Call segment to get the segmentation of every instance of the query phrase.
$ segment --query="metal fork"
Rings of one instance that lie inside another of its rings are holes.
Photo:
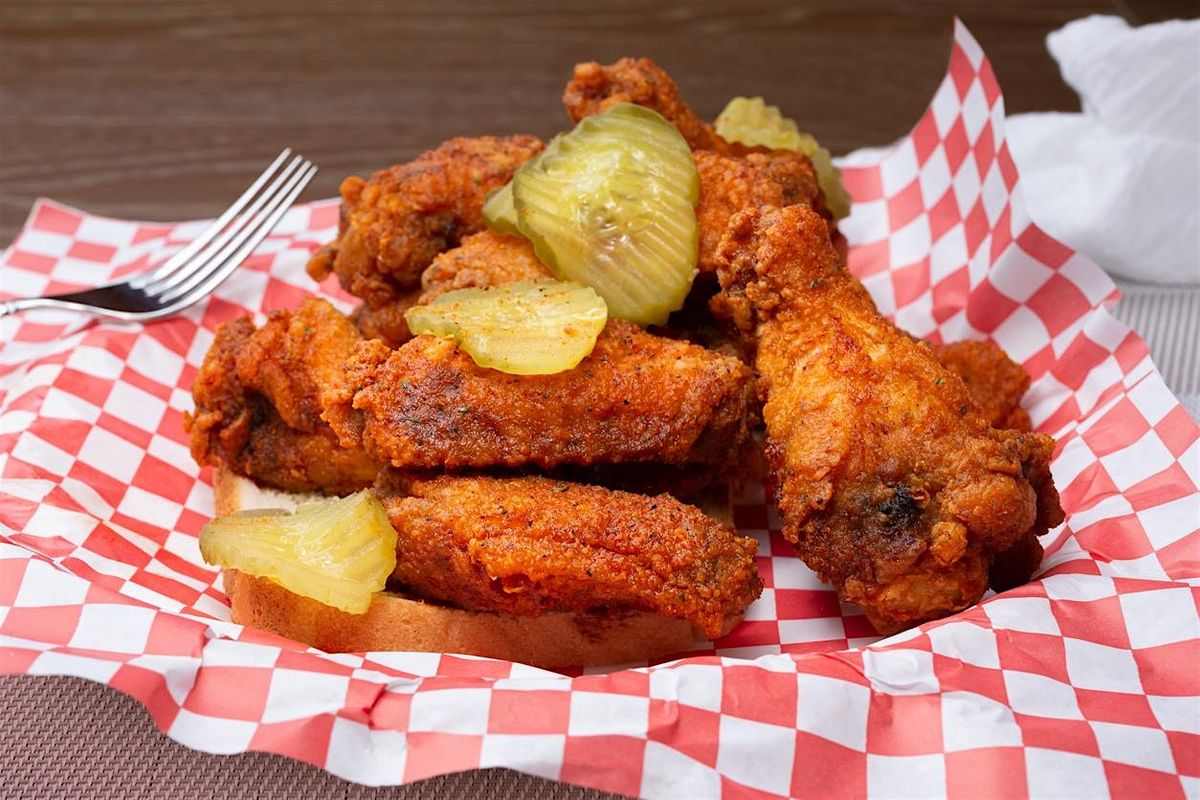
[[[91,289],[48,297],[0,301],[0,316],[33,308],[54,308],[74,310],[123,321],[147,321],[175,314],[207,296],[245,260],[276,225],[318,170],[315,166],[299,155],[289,159],[292,150],[284,149],[272,163],[228,209],[196,238],[155,269],[123,280]]]

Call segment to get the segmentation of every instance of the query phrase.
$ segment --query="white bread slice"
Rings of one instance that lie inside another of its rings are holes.
[[[328,652],[413,651],[467,654],[514,661],[545,668],[606,665],[647,661],[689,649],[700,637],[689,623],[647,612],[578,613],[552,612],[534,618],[470,611],[438,605],[388,592],[376,596],[366,614],[353,615],[293,593],[273,581],[226,569],[223,574],[234,622],[265,630]],[[222,467],[217,470],[214,483],[217,514],[225,515],[252,508],[292,508],[311,497],[260,489],[253,482]]]

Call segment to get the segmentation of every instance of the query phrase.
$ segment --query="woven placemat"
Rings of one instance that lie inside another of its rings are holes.
[[[1117,280],[1124,297],[1113,313],[1143,337],[1165,381],[1195,420],[1200,420],[1200,287],[1184,286],[1153,286]]]
[[[580,800],[619,800],[619,796],[564,784],[503,769],[473,771],[437,777],[399,787],[372,788],[346,782],[312,766],[273,754],[249,753],[230,756],[207,755],[179,745],[158,732],[145,709],[136,700],[106,687],[75,677],[0,677],[0,799],[27,800],[46,798],[170,798],[174,800],[225,800],[246,797],[274,800],[278,798],[318,797],[327,800],[441,800],[445,798]]]

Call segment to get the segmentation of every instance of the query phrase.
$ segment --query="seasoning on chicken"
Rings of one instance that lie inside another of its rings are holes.
[[[417,304],[425,304],[450,291],[467,288],[486,288],[511,282],[545,280],[553,278],[550,272],[537,258],[529,241],[521,236],[503,234],[487,230],[465,237],[460,246],[440,254],[425,271],[421,279],[423,290]]]
[[[330,427],[321,420],[316,387],[358,338],[349,322],[324,301],[306,300],[296,312],[276,311],[257,332],[248,317],[219,325],[216,337],[192,386],[196,412],[184,416],[185,429],[190,433],[192,455],[199,465],[217,466],[222,464],[262,485],[286,491],[346,494],[370,485],[381,465],[358,448],[342,448]]]
[[[349,361],[342,382],[323,394],[324,415],[347,447],[364,446],[370,454],[399,468],[417,469],[536,465],[545,469],[560,465],[649,461],[672,464],[697,463],[721,465],[737,454],[749,434],[755,399],[752,371],[736,359],[716,354],[696,345],[654,336],[629,323],[612,319],[601,333],[591,354],[571,370],[550,375],[510,375],[480,366],[451,341],[423,335],[392,351],[379,341],[361,343]]]
[[[318,298],[310,297],[304,299],[295,311],[280,309],[271,312],[266,322],[250,336],[236,356],[237,375],[243,386],[259,393],[270,402],[289,426],[309,433],[323,426],[319,396],[321,387],[331,384],[340,376],[343,365],[362,338],[347,318],[328,302]]]
[[[398,534],[396,569],[392,577],[402,588],[427,599],[451,603],[465,609],[535,617],[550,611],[638,610],[686,620],[711,639],[726,633],[763,589],[755,566],[756,542],[666,494],[653,497],[539,477],[438,476],[425,478],[385,469],[375,487]]]
[[[438,253],[458,245],[462,238],[483,228],[481,208],[488,193],[508,182],[517,168],[543,148],[535,137],[520,135],[507,137],[455,138],[407,163],[375,173],[368,181],[353,175],[341,183],[342,206],[338,238],[318,251],[308,263],[308,272],[316,281],[336,272],[343,289],[365,300],[374,310],[390,302],[418,283],[421,273]]]
[[[423,289],[419,285],[410,289],[403,290],[391,300],[377,307],[373,307],[366,301],[357,306],[350,316],[350,320],[366,339],[381,339],[393,347],[398,346],[411,338],[405,315],[409,308],[417,304],[423,293]]]
[[[1019,404],[1030,384],[1030,377],[1023,367],[1010,359],[1002,349],[990,342],[976,341],[961,341],[932,346],[933,353],[941,364],[960,378],[988,421],[996,428],[1031,431],[1031,421],[1027,412]]]
[[[700,179],[700,196],[696,211],[700,233],[698,267],[703,272],[715,272],[718,264],[717,250],[731,217],[737,212],[750,208],[804,204],[812,206],[826,219],[832,219],[824,208],[812,163],[803,154],[787,151],[778,151],[770,154],[752,153],[741,156],[725,155],[704,151],[695,151],[694,156]]]
[[[571,80],[564,90],[563,103],[569,117],[576,123],[586,117],[598,114],[619,103],[631,103],[653,109],[674,124],[694,150],[709,150],[721,153],[742,154],[754,148],[724,140],[680,98],[678,86],[666,71],[649,59],[625,57],[610,65],[589,62],[577,64]]]
[[[1063,516],[1049,470],[1054,443],[1049,436],[992,428],[960,379],[939,364],[927,346],[909,337],[880,315],[863,286],[844,268],[831,243],[826,221],[806,206],[745,211],[735,216],[722,246],[719,275],[723,291],[713,306],[755,343],[756,365],[766,399],[767,459],[776,480],[784,533],[808,565],[834,584],[842,598],[860,606],[878,630],[885,634],[955,612],[978,601],[987,587],[993,561],[1006,562],[1009,582],[1037,567],[1028,543],[1061,521]],[[1006,559],[1003,552],[1018,546],[1021,557]]]

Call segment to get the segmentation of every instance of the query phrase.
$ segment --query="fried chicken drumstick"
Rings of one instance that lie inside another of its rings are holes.
[[[1063,520],[1049,468],[1054,442],[1047,436],[993,428],[957,377],[940,365],[928,347],[904,334],[879,314],[866,290],[841,264],[823,218],[804,206],[745,211],[735,216],[721,248],[720,293],[713,308],[754,341],[768,436],[767,460],[775,478],[785,534],[805,562],[835,586],[842,598],[860,606],[876,628],[885,634],[958,611],[983,596],[994,560],[1005,567],[1001,582],[1012,582],[1021,568],[1026,579],[1041,557],[1035,537]]]
[[[667,495],[653,497],[536,477],[513,478],[444,476],[420,478],[385,469],[375,487],[399,536],[394,579],[406,590],[428,599],[448,602],[467,609],[530,616],[552,611],[587,611],[606,608],[650,611],[687,621],[711,639],[724,634],[762,590],[755,563],[756,542]]]
[[[611,319],[598,338],[593,352],[574,369],[550,375],[511,375],[479,366],[452,341],[420,335],[394,351],[379,341],[362,342],[349,359],[342,380],[321,395],[326,418],[347,447],[361,446],[376,457],[404,469],[587,465],[602,463],[637,462],[723,464],[735,457],[749,436],[754,392],[751,370],[736,359],[715,354],[696,345],[654,336],[627,322]]]

